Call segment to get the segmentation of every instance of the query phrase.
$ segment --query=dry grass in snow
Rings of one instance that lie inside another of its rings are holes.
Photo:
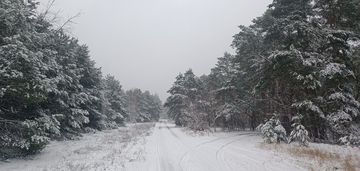
[[[321,144],[317,144],[313,143],[308,147],[304,147],[293,144],[268,144],[262,143],[260,146],[261,148],[273,151],[275,155],[281,154],[285,154],[301,165],[305,165],[309,170],[315,170],[313,171],[324,170],[328,171],[337,170],[352,171],[356,171],[360,170],[360,149],[356,147],[339,146],[335,145]]]

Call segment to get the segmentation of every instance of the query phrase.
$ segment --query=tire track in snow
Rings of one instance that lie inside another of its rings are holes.
[[[236,161],[240,161],[245,162],[243,163],[247,165],[242,165],[244,170],[281,170],[285,170],[286,167],[292,167],[297,170],[302,170],[302,168],[298,166],[289,164],[284,164],[287,165],[284,169],[279,169],[279,166],[280,165],[267,161],[269,160],[263,160],[265,159],[260,156],[264,155],[261,150],[253,151],[255,150],[250,150],[241,146],[237,146],[237,145],[231,147],[231,149],[227,150],[226,149],[230,147],[230,145],[239,141],[244,140],[243,138],[247,138],[246,137],[242,137],[241,139],[234,140],[229,142],[218,149],[217,154],[217,158],[219,158],[226,164],[228,169],[232,170],[239,170],[238,166],[234,169],[233,164],[238,162],[228,162],[230,161],[225,159],[230,156],[232,159],[238,157]],[[251,136],[256,136],[256,134],[252,135],[247,136],[247,137]],[[275,158],[271,157],[269,158],[273,159]],[[280,166],[281,167],[283,167],[283,165]],[[285,159],[280,159],[283,160]],[[253,169],[256,168],[258,169]]]
[[[165,147],[167,145],[162,141],[165,135],[166,136],[165,132],[169,132],[170,128],[166,123],[166,129],[159,129],[157,136],[158,134],[157,141],[157,153],[159,165],[158,166],[158,171],[173,171],[174,169],[172,165],[168,160],[169,158],[167,153],[161,150],[161,147]],[[163,126],[159,126],[159,128],[163,128]]]
[[[255,137],[256,132],[239,132],[214,134],[209,136],[190,136],[185,133],[179,128],[170,123],[157,123],[156,130],[148,144],[146,149],[150,149],[147,157],[148,159],[146,163],[142,165],[141,169],[135,169],[133,170],[156,171],[220,171],[237,170],[235,171],[248,170],[303,170],[295,168],[290,164],[285,163],[282,161],[287,161],[286,159],[282,160],[274,157],[272,153],[265,152],[257,148],[255,143],[259,142],[260,138]],[[146,166],[151,166],[150,168]]]
[[[224,140],[232,138],[239,136],[255,134],[257,133],[241,133],[243,134],[238,134],[233,136],[223,137],[216,138],[208,141],[204,142],[201,143],[192,148],[185,153],[184,154],[180,159],[179,163],[178,164],[182,171],[183,170],[185,169],[183,167],[182,164],[184,161],[185,157],[189,155],[192,151],[193,152],[198,149],[205,145],[209,144],[222,140]]]
[[[178,146],[178,148],[184,147],[188,148],[181,140],[176,133],[172,131],[170,126],[166,123],[159,123],[157,127],[158,127],[157,131],[156,132],[156,146],[157,150],[155,155],[157,156],[158,169],[155,171],[174,171],[179,169],[173,167],[175,166],[171,161],[171,154],[170,154],[165,150],[168,150],[168,145],[177,146]],[[168,138],[170,137],[175,137],[173,138]],[[170,142],[167,141],[171,140],[170,141]]]
[[[216,154],[216,159],[220,162],[222,162],[227,169],[228,170],[234,170],[231,166],[231,165],[225,158],[224,152],[225,148],[234,143],[238,141],[243,140],[244,137],[248,135],[251,136],[255,136],[258,134],[254,133],[248,133],[246,134],[242,134],[240,138],[233,140],[224,144],[217,149]],[[238,157],[239,155],[244,156],[243,158],[249,159],[253,161],[253,162],[258,164],[261,163],[257,160],[249,157],[245,155],[240,153],[236,153]],[[231,153],[233,153],[232,151]]]
[[[157,160],[157,170],[159,170],[160,171],[161,167],[161,158],[160,160],[161,156],[160,151],[159,144],[158,140],[160,139],[159,136],[159,131],[157,131],[156,145],[157,151],[156,149],[156,154],[157,158],[156,156]]]
[[[285,168],[288,167],[292,167],[293,170],[303,170],[303,168],[297,165],[286,163],[279,166],[279,163],[274,163],[268,160],[264,160],[260,161],[257,161],[264,167],[260,168],[259,166],[256,167],[259,167],[259,170],[270,170],[268,171],[275,170],[286,170]],[[262,150],[255,151],[242,148],[238,147],[240,146],[235,146],[233,150],[240,151],[251,155],[245,155],[249,158],[252,158],[253,160],[257,160],[258,156],[264,155]],[[286,161],[286,159],[281,157],[271,155],[270,160],[275,160]],[[236,156],[239,154],[232,151],[228,151],[231,153],[235,155]],[[285,166],[287,166],[286,167],[282,169],[280,168],[283,167]],[[249,156],[252,155],[252,157]],[[256,157],[253,156],[255,155]]]

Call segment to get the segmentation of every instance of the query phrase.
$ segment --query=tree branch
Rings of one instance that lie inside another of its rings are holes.
[[[71,23],[75,23],[73,21],[74,19],[79,17],[81,14],[80,12],[75,15],[66,20],[58,29],[57,31],[59,32],[59,31],[63,30],[63,28],[67,25]]]

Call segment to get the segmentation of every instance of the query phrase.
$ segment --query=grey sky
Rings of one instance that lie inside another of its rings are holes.
[[[172,84],[177,74],[186,70],[191,67],[197,75],[208,74],[211,68],[215,65],[217,58],[222,56],[225,51],[231,51],[230,47],[232,36],[239,31],[238,25],[249,25],[252,19],[262,14],[271,0],[57,0],[52,11],[62,10],[60,15],[65,18],[81,12],[81,16],[76,19],[71,31],[72,35],[79,38],[81,42],[89,46],[92,58],[97,62],[97,66],[101,67],[104,75],[109,74],[113,75],[119,80],[125,89],[139,88],[157,93],[164,100],[168,96],[166,92]],[[40,0],[45,5],[49,0]]]

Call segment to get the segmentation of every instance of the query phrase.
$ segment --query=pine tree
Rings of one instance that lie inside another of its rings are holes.
[[[289,141],[289,143],[296,141],[301,145],[304,146],[308,146],[309,144],[309,137],[308,132],[305,128],[301,123],[301,117],[303,116],[294,116],[292,119],[293,123],[292,125],[293,129],[290,134]]]
[[[184,76],[183,74],[179,74],[176,78],[176,80],[173,85],[168,92],[170,95],[167,99],[164,105],[164,106],[168,108],[168,116],[174,120],[176,125],[181,126],[185,126],[186,124],[186,117],[183,113],[185,112],[186,104],[185,102],[188,97],[186,95],[186,91],[184,85]]]
[[[349,137],[358,137],[356,138],[351,138],[354,144],[360,142],[360,135],[358,132],[359,114],[359,101],[355,98],[358,79],[356,73],[356,53],[352,48],[356,47],[356,38],[359,31],[359,24],[357,17],[359,16],[360,2],[355,0],[339,1],[324,1],[320,0],[315,3],[320,16],[325,20],[324,29],[326,32],[328,41],[324,44],[323,53],[327,56],[324,67],[320,72],[324,82],[324,89],[328,91],[323,92],[324,96],[324,109],[326,112],[326,119],[330,129],[330,134],[328,138],[336,142],[339,140],[350,139]]]
[[[109,124],[110,125],[106,127],[114,127],[118,125],[124,125],[124,121],[128,116],[127,112],[125,108],[125,96],[119,81],[115,79],[115,77],[109,75],[103,80],[104,88],[102,91],[103,95],[103,100],[102,113],[106,115],[107,124]]]
[[[265,124],[261,125],[260,128],[262,134],[265,142],[268,143],[280,143],[281,141],[285,142],[289,141],[287,139],[285,128],[282,126],[277,114],[274,114]]]
[[[354,94],[354,87],[355,83],[354,76],[354,72],[350,69],[352,68],[351,63],[347,63],[350,61],[347,50],[347,45],[346,41],[347,37],[344,32],[334,32],[329,34],[330,43],[326,51],[329,57],[325,68],[320,72],[325,81],[325,85],[327,92],[324,92],[325,97],[324,99],[325,103],[324,107],[326,111],[326,118],[330,127],[331,132],[333,137],[329,137],[339,140],[338,139],[352,134],[357,132],[356,130],[352,130],[352,126],[353,122],[359,115],[359,111],[360,103],[355,99]]]
[[[256,126],[262,122],[264,117],[268,112],[267,104],[265,100],[259,100],[262,99],[266,99],[266,93],[257,91],[253,88],[257,86],[257,85],[260,80],[261,72],[261,66],[266,58],[263,57],[267,55],[268,46],[264,44],[264,39],[263,34],[259,28],[255,25],[251,25],[250,27],[240,26],[240,32],[234,36],[234,39],[232,45],[236,52],[233,66],[235,70],[230,84],[236,91],[236,101],[234,100],[236,106],[242,110],[241,112],[242,118],[246,117],[246,119],[250,128],[255,129]],[[261,20],[265,21],[268,16],[267,14],[262,17],[257,19],[258,21]]]
[[[42,51],[47,52],[41,48],[41,44],[33,44],[38,40],[42,39],[47,34],[36,29],[36,3],[32,1],[25,2],[20,0],[14,1],[1,1],[0,4],[0,68],[0,101],[1,105],[0,110],[0,157],[13,157],[19,155],[33,154],[45,147],[49,140],[49,137],[59,135],[59,123],[54,114],[50,113],[46,108],[42,108],[47,99],[47,88],[52,86],[51,79],[47,79],[46,73],[50,71],[48,63]]]
[[[322,30],[321,25],[315,18],[310,0],[295,1],[291,0],[284,0],[280,1],[275,1],[271,4],[267,14],[272,23],[265,22],[260,19],[256,23],[261,28],[264,33],[264,43],[269,47],[267,58],[261,63],[261,75],[257,90],[259,93],[266,92],[270,92],[266,98],[270,98],[270,108],[276,111],[280,112],[282,120],[287,123],[284,128],[290,129],[290,119],[298,109],[296,107],[298,103],[311,103],[313,106],[302,105],[302,113],[307,120],[317,122],[306,122],[306,127],[310,127],[313,136],[320,138],[319,132],[323,132],[324,128],[319,127],[324,120],[322,116],[322,111],[319,112],[304,108],[314,106],[320,110],[323,110],[318,106],[322,103],[318,100],[322,95],[320,91],[323,85],[320,74],[320,70],[325,65],[324,61],[326,57],[322,52],[323,46],[327,41],[327,34]],[[295,106],[295,109],[290,106]]]
[[[201,100],[201,96],[203,91],[202,81],[195,75],[191,69],[182,74],[178,75],[174,84],[172,88],[168,91],[171,95],[167,100],[164,106],[168,108],[168,113],[170,118],[174,119],[176,124],[180,126],[187,126],[194,129],[199,130],[203,130],[205,125],[208,127],[210,122],[205,118],[208,118],[208,113],[204,112],[204,104]],[[207,122],[208,124],[204,124],[203,121]]]
[[[324,20],[325,24],[326,24],[333,28],[338,28],[344,30],[352,30],[358,33],[360,33],[360,23],[358,19],[360,16],[360,1],[358,0],[344,0],[340,1],[334,0],[315,0],[315,7]]]
[[[237,76],[236,74],[237,70],[235,61],[235,56],[225,52],[224,57],[218,58],[218,62],[215,67],[211,71],[209,77],[211,81],[213,81],[212,95],[215,101],[216,109],[214,110],[215,114],[214,122],[217,124],[221,124],[224,127],[232,129],[238,127],[240,116],[239,118],[240,111],[236,104],[237,96],[236,88],[233,81]]]

